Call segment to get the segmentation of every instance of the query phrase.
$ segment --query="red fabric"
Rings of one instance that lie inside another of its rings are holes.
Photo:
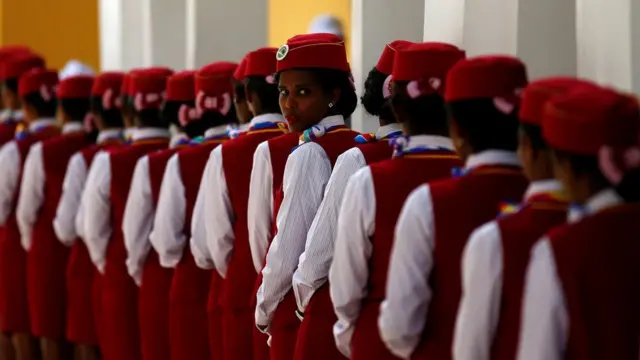
[[[71,249],[66,268],[67,304],[66,311],[66,338],[73,343],[93,345],[98,345],[97,325],[100,314],[100,285],[97,271],[91,260],[85,244],[81,239],[76,239]],[[99,151],[122,145],[122,141],[116,140],[85,148],[79,152],[83,157],[87,169],[89,169],[95,155]]]
[[[201,92],[208,96],[220,96],[226,93],[233,93],[233,87],[232,80],[234,72],[237,68],[237,64],[230,62],[216,62],[205,66],[197,72],[195,79],[195,91],[197,96]]]
[[[55,97],[55,93],[54,89],[58,82],[58,76],[57,71],[38,68],[33,68],[22,75],[19,80],[18,85],[18,93],[21,98],[32,93],[42,93],[44,89],[51,98]]]
[[[246,57],[246,67],[244,71],[244,76],[265,76],[274,75],[276,72],[276,56],[277,48],[270,47],[266,47],[250,52]]]
[[[287,44],[279,48],[277,55],[277,72],[283,71],[296,68],[314,68],[333,69],[347,72],[351,72],[347,58],[344,42],[340,37],[332,34],[324,33],[317,33],[315,34],[307,34],[297,35],[287,40]]]
[[[195,72],[188,70],[179,72],[169,77],[167,81],[166,100],[171,101],[193,101],[195,98]]]
[[[637,305],[640,301],[640,288],[637,280],[640,275],[640,242],[638,242],[638,220],[640,216],[640,205],[634,204],[607,209],[587,218],[576,224],[562,226],[551,231],[549,235],[557,272],[564,294],[569,323],[568,341],[564,353],[564,358],[569,360],[582,359],[607,359],[634,360],[639,358],[638,338],[640,334],[640,311]]]
[[[449,72],[446,80],[447,86],[444,99],[448,102],[481,98],[489,98],[509,96],[516,96],[519,89],[523,89],[527,84],[527,76],[525,66],[521,61],[515,58],[507,56],[481,56],[463,60],[457,63]]]
[[[550,100],[545,107],[542,117],[544,138],[552,148],[576,154],[587,155],[596,155],[603,146],[626,148],[639,144],[640,123],[638,119],[639,107],[637,99],[629,95],[625,95],[610,89],[585,87],[577,91]]]
[[[169,330],[171,354],[171,360],[209,359],[211,355],[209,348],[208,325],[206,308],[211,275],[211,271],[200,269],[196,264],[190,250],[188,242],[191,236],[191,220],[202,174],[210,153],[219,143],[207,143],[183,149],[178,152],[181,178],[185,189],[186,207],[184,233],[186,243],[184,247],[182,257],[175,269],[170,291]]]
[[[499,213],[500,202],[520,202],[527,186],[527,181],[518,169],[494,166],[478,167],[462,177],[429,183],[432,198],[435,232],[434,265],[429,283],[433,293],[429,308],[422,340],[411,359],[426,359],[447,360],[451,359],[452,336],[461,293],[461,273],[460,264],[462,253],[471,232],[479,226],[495,218]],[[467,207],[463,204],[474,204]]]
[[[101,343],[105,360],[141,360],[138,314],[138,291],[137,287],[128,273],[125,262],[127,257],[122,230],[123,215],[129,191],[130,183],[135,165],[138,159],[148,153],[168,147],[168,139],[154,139],[135,142],[130,146],[111,152],[110,158],[111,176],[111,195],[110,193],[112,235],[107,246],[105,270],[102,280],[102,316]]]
[[[245,76],[245,72],[247,60],[247,56],[245,54],[245,56],[241,61],[233,73],[233,77],[237,82],[241,82],[244,80]]]
[[[502,274],[502,287],[498,322],[492,347],[492,360],[511,360],[516,358],[517,345],[519,340],[523,290],[526,271],[529,260],[531,248],[547,231],[553,227],[564,224],[566,220],[567,208],[566,204],[540,203],[528,204],[517,213],[498,219],[498,224],[501,236],[503,269]]]
[[[171,74],[159,71],[150,71],[146,70],[131,74],[128,86],[130,95],[134,98],[134,106],[136,110],[154,109],[158,108],[159,109],[163,101],[163,95],[165,92],[168,78]]]
[[[0,147],[7,143],[15,138],[15,134],[18,123],[17,121],[12,120],[0,123]]]
[[[2,80],[13,79],[17,79],[26,72],[34,68],[45,68],[45,60],[38,55],[30,53],[23,54],[17,55],[1,63],[0,74]]]
[[[72,98],[90,98],[94,81],[94,76],[88,75],[76,75],[61,80],[58,86],[56,94],[59,99]]]
[[[44,185],[43,202],[33,227],[31,238],[32,244],[27,256],[27,288],[31,326],[33,336],[60,340],[65,338],[65,325],[66,293],[61,289],[66,289],[66,268],[70,250],[58,240],[53,227],[53,221],[62,192],[63,183],[69,160],[74,153],[91,144],[89,138],[82,132],[59,136],[42,142],[42,152],[45,181]]]
[[[220,360],[224,359],[224,337],[222,317],[221,296],[224,283],[224,279],[214,269],[211,273],[211,278],[209,286],[209,291],[207,301],[207,314],[209,341],[209,346],[212,360]]]
[[[386,45],[376,65],[376,69],[380,72],[386,75],[391,75],[393,70],[394,58],[397,50],[403,49],[409,46],[413,42],[402,40],[398,40],[390,43]]]
[[[539,80],[529,83],[523,92],[519,112],[519,117],[521,122],[538,126],[542,126],[542,119],[543,111],[547,102],[551,99],[583,87],[594,87],[598,85],[584,80],[571,77],[553,77]]]
[[[344,358],[336,348],[332,330],[336,320],[327,288],[326,291],[317,291],[311,299],[305,311],[304,318],[299,328],[294,358],[298,360],[315,359],[339,359]],[[333,168],[337,157],[349,149],[357,145],[355,138],[359,133],[345,128],[334,132],[330,132],[315,140],[325,151]],[[295,313],[297,307],[294,299],[292,304],[283,302],[278,306],[278,310],[274,316],[274,325],[277,314],[288,313],[293,314],[296,320]],[[291,295],[293,298],[293,291],[290,291]]]
[[[362,153],[368,165],[373,163],[391,158],[393,154],[393,148],[388,141],[382,140],[374,142],[365,144],[361,144],[356,146]]]
[[[97,96],[102,96],[107,90],[111,90],[116,98],[120,94],[120,90],[122,86],[124,78],[124,73],[120,72],[102,72],[96,76],[91,91],[92,95]]]
[[[146,258],[142,272],[142,277],[138,295],[138,305],[142,358],[146,360],[170,360],[169,336],[169,294],[173,273],[173,269],[164,268],[160,265],[157,253],[151,248]],[[156,209],[165,167],[170,157],[178,150],[174,148],[155,152],[148,155],[149,175],[150,185],[154,208]]]
[[[433,42],[412,44],[407,47],[396,52],[395,54],[392,77],[394,81],[409,81],[421,79],[428,80],[434,78],[439,80],[443,85],[448,72],[452,66],[465,57],[465,52],[450,44]],[[437,89],[442,90],[444,86]]]
[[[21,244],[20,234],[16,220],[15,207],[20,190],[21,174],[14,196],[14,207],[5,224],[3,235],[0,240],[0,332],[30,333],[30,325],[27,295],[27,256]],[[58,128],[48,127],[37,133],[31,134],[24,139],[16,141],[20,156],[20,171],[24,163],[28,152],[32,144],[55,136],[59,134]]]
[[[247,132],[244,136],[228,141],[222,147],[222,164],[233,212],[234,249],[228,264],[228,268],[222,291],[221,305],[223,310],[224,346],[224,358],[227,360],[252,358],[252,347],[246,346],[246,339],[252,336],[255,327],[254,312],[250,306],[257,275],[253,263],[249,241],[247,211],[249,192],[249,185],[253,163],[253,154],[260,143],[283,134],[283,129],[275,128]]]
[[[380,338],[377,325],[380,304],[385,297],[386,282],[391,251],[393,244],[395,227],[402,207],[409,194],[421,184],[449,177],[451,173],[451,169],[462,165],[461,161],[453,152],[443,151],[433,151],[424,153],[408,154],[403,157],[386,160],[370,165],[375,193],[376,212],[375,217],[375,233],[371,239],[372,247],[372,253],[369,262],[369,277],[367,287],[367,295],[363,300],[360,315],[356,323],[351,346],[351,359],[358,360],[371,359],[379,360],[388,359],[398,359],[390,353]]]

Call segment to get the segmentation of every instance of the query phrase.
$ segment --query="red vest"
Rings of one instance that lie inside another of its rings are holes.
[[[413,359],[451,359],[452,338],[461,292],[461,256],[469,236],[475,228],[493,219],[498,215],[501,202],[520,202],[527,186],[527,181],[519,170],[506,167],[489,166],[480,167],[461,177],[437,182],[430,184],[435,228],[435,245],[433,257],[434,265],[430,280],[430,286],[433,292],[423,333],[423,340],[413,355]]]
[[[15,140],[20,157],[20,173],[17,186],[14,194],[13,209],[6,221],[3,236],[0,240],[0,305],[0,329],[4,332],[30,332],[30,327],[28,310],[26,270],[26,253],[21,245],[20,236],[15,213],[15,204],[19,195],[22,175],[21,171],[30,148],[34,143],[59,135],[59,129],[52,127],[48,127],[21,140]]]
[[[502,276],[502,286],[499,315],[499,319],[492,347],[492,360],[513,360],[516,356],[520,330],[520,325],[522,304],[523,286],[531,249],[536,242],[552,227],[565,223],[567,216],[567,205],[559,202],[543,201],[526,204],[519,212],[502,218],[497,221],[500,231],[501,238],[503,267]]]
[[[253,264],[249,242],[247,211],[249,192],[249,185],[253,163],[253,155],[259,144],[270,139],[283,134],[283,130],[277,128],[254,131],[250,131],[244,135],[225,143],[222,147],[222,164],[234,215],[234,245],[233,254],[229,262],[223,291],[222,306],[237,308],[249,308],[254,286],[257,275]]]
[[[299,143],[299,133],[292,132],[273,138],[268,141],[272,171],[272,180],[274,204],[273,223],[273,237],[277,232],[277,227],[275,221],[281,204],[283,199],[283,194],[281,188],[286,162],[291,152]]]
[[[375,142],[365,144],[361,144],[356,146],[362,153],[364,157],[367,164],[370,164],[391,158],[393,154],[393,148],[388,140],[383,139]]]
[[[601,211],[575,224],[569,224],[556,228],[549,233],[550,240],[558,276],[562,285],[569,322],[569,333],[564,359],[601,359],[634,360],[639,358],[638,340],[640,336],[640,286],[638,282],[640,275],[640,248],[638,220],[640,219],[640,204],[618,206]]]
[[[15,121],[7,121],[0,123],[0,147],[6,143],[14,139],[17,126],[18,123]]]
[[[69,253],[69,249],[58,240],[53,229],[53,221],[62,192],[63,183],[69,160],[74,153],[90,144],[90,140],[84,133],[80,132],[61,136],[42,142],[42,152],[44,172],[45,177],[43,202],[34,225],[32,235],[32,245],[27,256],[27,281],[29,304],[33,335],[57,339],[65,336],[65,320],[66,294],[61,290],[66,288],[66,278],[65,274]]]

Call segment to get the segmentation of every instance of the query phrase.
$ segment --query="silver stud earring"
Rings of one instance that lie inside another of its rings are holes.
[[[329,108],[332,108],[334,105],[331,101],[328,105]]]

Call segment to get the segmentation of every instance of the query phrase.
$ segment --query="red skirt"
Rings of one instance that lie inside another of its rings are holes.
[[[97,272],[90,259],[86,246],[82,241],[77,239],[72,247],[66,271],[67,299],[66,335],[68,340],[74,343],[90,345],[98,345],[98,339],[95,320],[96,313],[94,310],[94,294],[97,289],[94,285],[94,278]]]
[[[124,262],[109,261],[108,256],[104,273],[102,280],[102,309],[100,337],[104,360],[141,360],[141,355],[138,316],[138,288],[128,273]]]
[[[400,360],[387,349],[380,336],[377,323],[379,314],[379,308],[382,301],[364,301],[358,320],[356,321],[355,328],[351,343],[351,360]]]
[[[32,235],[32,245],[27,254],[27,290],[32,334],[37,337],[55,340],[61,340],[65,338],[66,327],[65,323],[66,317],[66,270],[70,249],[58,241],[51,224],[42,224],[43,219],[37,222]]]
[[[0,239],[0,331],[4,332],[21,333],[30,333],[30,326],[27,293],[26,262],[27,255],[22,246],[20,240],[20,234],[18,230],[15,216],[12,212],[3,230],[3,235]]]
[[[342,359],[346,359],[337,348],[335,342],[333,335],[333,327],[337,320],[330,297],[328,283],[326,283],[314,293],[304,313],[304,319],[301,324],[298,334],[295,352],[295,360],[314,360],[329,359],[333,360]]]
[[[253,329],[252,328],[253,336],[253,360],[270,360],[270,348],[268,344],[269,335],[263,333],[256,327],[255,322],[255,311],[257,299],[256,298],[258,289],[261,284],[262,280],[262,276],[261,271],[257,277],[254,287],[253,295],[250,302],[250,306],[252,319]]]
[[[138,305],[142,358],[145,360],[170,360],[169,334],[169,295],[173,273],[173,269],[164,268],[160,265],[157,253],[152,249],[146,259],[142,275],[141,285],[139,290]]]
[[[270,360],[289,360],[294,359],[296,343],[300,326],[300,321],[295,313],[296,309],[296,304],[295,297],[291,289],[285,296],[278,306],[275,312],[270,329],[271,340],[270,355]]]
[[[175,269],[170,290],[169,329],[171,360],[183,360],[210,359],[207,312],[207,303],[212,271],[198,268],[188,248],[183,252],[182,258]]]
[[[209,343],[212,360],[220,360],[224,359],[224,340],[222,321],[222,307],[220,307],[223,284],[223,278],[213,269],[210,283],[207,304],[208,325],[209,335]]]

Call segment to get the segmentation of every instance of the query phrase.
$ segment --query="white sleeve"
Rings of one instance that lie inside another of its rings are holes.
[[[491,349],[498,324],[501,300],[503,266],[502,261],[501,233],[498,225],[495,221],[486,224],[477,229],[472,233],[463,253],[462,268],[462,294],[458,312],[454,336],[453,351],[455,360],[491,360]]]
[[[23,248],[28,251],[32,243],[31,235],[41,207],[44,201],[44,194],[45,178],[42,149],[42,142],[36,142],[30,149],[25,161],[16,211],[16,219],[21,235],[21,243]]]
[[[369,276],[369,262],[373,249],[370,237],[375,233],[375,225],[376,203],[374,186],[370,167],[365,167],[356,173],[349,181],[344,192],[344,201],[339,213],[337,234],[334,254],[329,273],[330,294],[337,318],[333,331],[337,347],[345,356],[350,357],[351,340],[354,330],[356,321],[360,314],[362,300],[367,294],[367,284]]]
[[[10,141],[0,148],[0,168],[3,173],[3,181],[0,181],[0,225],[4,225],[13,210],[16,192],[20,180],[21,164],[20,165],[21,158],[19,150],[15,141]]]
[[[557,270],[549,239],[543,238],[533,248],[525,280],[525,287],[523,295],[523,309],[517,360],[559,360],[564,359],[564,354],[568,337],[568,315],[562,287],[557,274]]]
[[[269,242],[272,235],[273,211],[274,206],[273,189],[273,173],[268,143],[265,141],[258,146],[254,154],[249,190],[248,209],[247,217],[248,223],[249,242],[254,266],[258,274],[262,269]]]
[[[429,281],[430,275],[434,265],[433,253],[435,240],[433,206],[428,185],[422,185],[412,192],[406,200],[397,222],[394,243],[391,253],[386,291],[386,297],[381,306],[378,324],[381,337],[388,349],[395,355],[404,359],[409,358],[418,344],[426,322],[428,307],[432,297]]]
[[[204,191],[209,183],[209,177],[208,175],[211,162],[211,157],[205,167],[202,177],[197,197],[194,205],[194,209],[192,215],[191,230],[190,249],[196,263],[201,269],[212,269],[215,267],[207,244],[206,223],[207,219],[204,207],[205,197]]]
[[[182,257],[186,239],[184,232],[186,208],[185,188],[181,176],[179,161],[179,156],[176,154],[169,159],[164,173],[157,206],[153,228],[150,238],[151,244],[158,254],[160,263],[163,267],[174,268],[179,262]]]
[[[209,170],[210,170],[208,185],[205,191],[205,213],[209,215],[209,218],[205,225],[207,236],[207,243],[211,253],[211,257],[218,272],[223,278],[226,276],[229,262],[233,253],[235,237],[233,226],[235,220],[235,216],[230,199],[223,167],[222,150],[223,145],[215,148],[211,154],[212,165]]]
[[[83,210],[84,230],[85,241],[92,261],[101,273],[104,273],[104,268],[106,260],[106,250],[112,233],[111,220],[110,185],[111,181],[110,154],[104,152],[96,155],[88,175],[87,182],[82,201],[84,206]]]
[[[80,205],[80,201],[85,184],[87,175],[87,165],[81,153],[77,151],[70,159],[64,178],[61,197],[57,209],[53,225],[57,238],[66,246],[71,246],[78,235],[75,222]]]
[[[306,236],[323,196],[325,186],[331,174],[331,164],[325,151],[317,143],[308,143],[297,148],[289,157],[286,163],[283,180],[284,197],[276,220],[278,231],[267,253],[265,266],[262,271],[263,279],[257,293],[256,324],[262,327],[268,327],[278,305],[292,286],[292,275],[297,266],[300,256],[304,249]]]
[[[154,209],[153,197],[151,192],[151,188],[149,170],[149,160],[148,156],[143,156],[137,162],[134,170],[129,193],[125,207],[123,218],[122,229],[124,237],[124,242],[127,253],[126,265],[129,274],[139,286],[140,285],[145,261],[151,246],[149,242],[149,235],[151,231],[153,223]]]
[[[312,296],[326,281],[334,254],[334,242],[336,238],[338,215],[347,183],[353,174],[366,165],[366,161],[360,149],[352,148],[338,157],[326,187],[325,194],[312,223],[306,238],[305,250],[300,257],[298,268],[293,276],[293,287],[296,298],[298,309],[303,312]]]

